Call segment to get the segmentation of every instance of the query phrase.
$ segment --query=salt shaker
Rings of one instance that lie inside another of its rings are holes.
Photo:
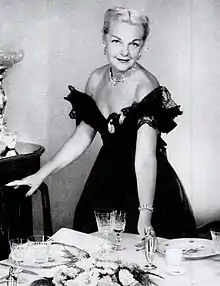
[[[7,280],[7,286],[17,286],[17,277],[15,276],[15,272],[13,271],[15,271],[13,267],[10,267],[9,272],[9,274],[6,280]]]
[[[144,238],[145,246],[145,256],[147,260],[148,264],[144,267],[147,268],[149,270],[155,269],[157,267],[153,263],[154,256],[157,248],[157,240],[156,235],[152,227],[148,227],[146,228],[145,229],[145,240]]]

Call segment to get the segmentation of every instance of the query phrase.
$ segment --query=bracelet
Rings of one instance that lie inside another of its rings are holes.
[[[148,210],[152,212],[153,212],[154,209],[152,205],[150,204],[143,204],[139,206],[138,209],[140,211],[144,209]]]

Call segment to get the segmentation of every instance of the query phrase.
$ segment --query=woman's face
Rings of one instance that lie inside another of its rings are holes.
[[[110,24],[109,33],[105,36],[104,40],[106,47],[106,53],[108,60],[112,67],[119,71],[123,72],[128,70],[133,67],[137,60],[142,49],[144,44],[143,37],[143,27],[126,22],[122,22],[118,20],[112,20]]]

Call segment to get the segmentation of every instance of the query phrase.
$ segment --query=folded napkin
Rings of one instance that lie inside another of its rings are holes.
[[[91,255],[95,252],[99,251],[104,241],[105,240],[101,238],[91,234],[88,234],[65,228],[62,228],[56,232],[51,238],[51,240],[55,243],[59,243],[64,244],[68,246],[71,246],[76,247],[87,252]]]

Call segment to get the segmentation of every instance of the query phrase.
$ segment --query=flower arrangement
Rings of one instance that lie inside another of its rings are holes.
[[[124,286],[139,286],[146,285],[144,286],[158,285],[150,279],[150,275],[154,275],[163,278],[156,274],[145,271],[140,266],[136,264],[132,264],[124,263],[119,260],[114,261],[110,260],[102,259],[96,259],[94,264],[89,261],[84,262],[83,268],[77,265],[73,267],[68,267],[64,265],[55,267],[54,274],[52,278],[48,278],[40,279],[36,281],[32,283],[32,286],[44,285],[59,286]],[[37,284],[37,281],[39,281],[40,284]]]

